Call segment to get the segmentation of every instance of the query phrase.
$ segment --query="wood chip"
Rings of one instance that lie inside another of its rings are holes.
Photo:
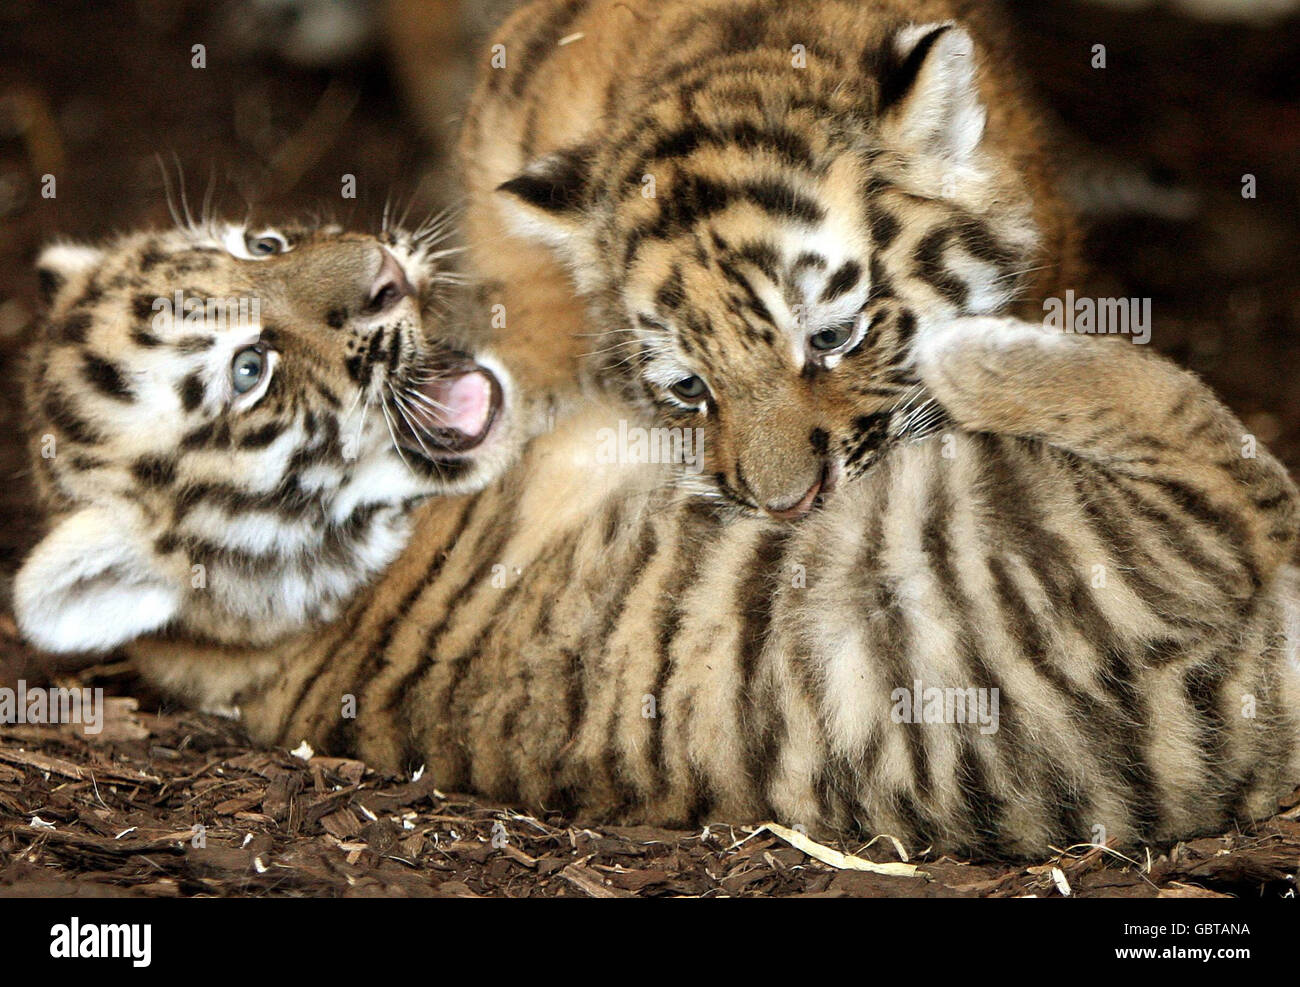
[[[769,821],[755,830],[755,834],[765,831],[773,834],[814,859],[836,868],[863,871],[879,874],[906,877],[927,877],[915,864],[897,862],[878,864],[853,855],[849,855],[817,843],[804,834]]]
[[[92,764],[84,766],[57,757],[11,748],[0,747],[0,760],[7,761],[12,764],[21,764],[79,780],[88,780],[95,779],[137,784],[144,782],[159,784],[161,779],[143,772],[131,774]]]
[[[631,893],[618,888],[607,885],[596,872],[578,864],[571,864],[560,871],[560,877],[588,896],[598,898],[621,898],[634,897]]]

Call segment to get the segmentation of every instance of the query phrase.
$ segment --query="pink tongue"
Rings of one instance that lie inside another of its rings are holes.
[[[470,437],[479,436],[485,429],[491,412],[492,398],[492,387],[489,378],[481,372],[471,372],[457,378],[447,386],[441,388],[437,399],[445,408],[436,414],[439,426],[452,429]]]

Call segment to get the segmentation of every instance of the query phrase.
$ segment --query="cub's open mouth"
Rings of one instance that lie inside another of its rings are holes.
[[[471,451],[485,440],[491,431],[502,403],[502,389],[498,380],[490,371],[466,356],[442,360],[427,374],[401,387],[403,414],[398,416],[396,435],[399,446],[405,451],[435,459],[452,458]]]

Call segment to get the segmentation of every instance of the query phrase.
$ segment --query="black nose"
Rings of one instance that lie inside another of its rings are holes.
[[[415,292],[398,261],[388,250],[381,248],[382,262],[369,290],[364,311],[373,314],[381,313],[393,307],[406,297],[413,296]]]

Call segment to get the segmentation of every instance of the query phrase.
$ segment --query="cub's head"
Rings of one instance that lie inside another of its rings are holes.
[[[278,229],[213,224],[158,233],[133,233],[101,246],[59,245],[46,249],[37,266],[50,307],[30,347],[25,396],[32,460],[52,529],[23,565],[15,584],[16,618],[29,640],[51,651],[95,650],[163,629],[223,642],[262,644],[316,619],[327,619],[401,550],[409,533],[412,506],[431,495],[475,490],[497,475],[512,453],[502,398],[509,381],[440,336],[448,277],[438,269],[439,252],[427,237],[392,231],[378,238],[329,228]]]
[[[801,517],[840,479],[866,470],[887,442],[934,421],[909,372],[911,340],[918,320],[1002,311],[1016,298],[1038,240],[1021,172],[987,145],[975,54],[969,34],[952,24],[900,28],[855,60],[856,77],[836,61],[809,56],[807,67],[791,69],[788,47],[735,55],[736,65],[668,66],[680,81],[652,89],[643,108],[596,146],[565,149],[541,158],[499,189],[502,211],[515,232],[551,243],[592,301],[601,357],[596,373],[651,409],[662,427],[701,427],[708,470],[723,495],[744,509],[787,518]]]

